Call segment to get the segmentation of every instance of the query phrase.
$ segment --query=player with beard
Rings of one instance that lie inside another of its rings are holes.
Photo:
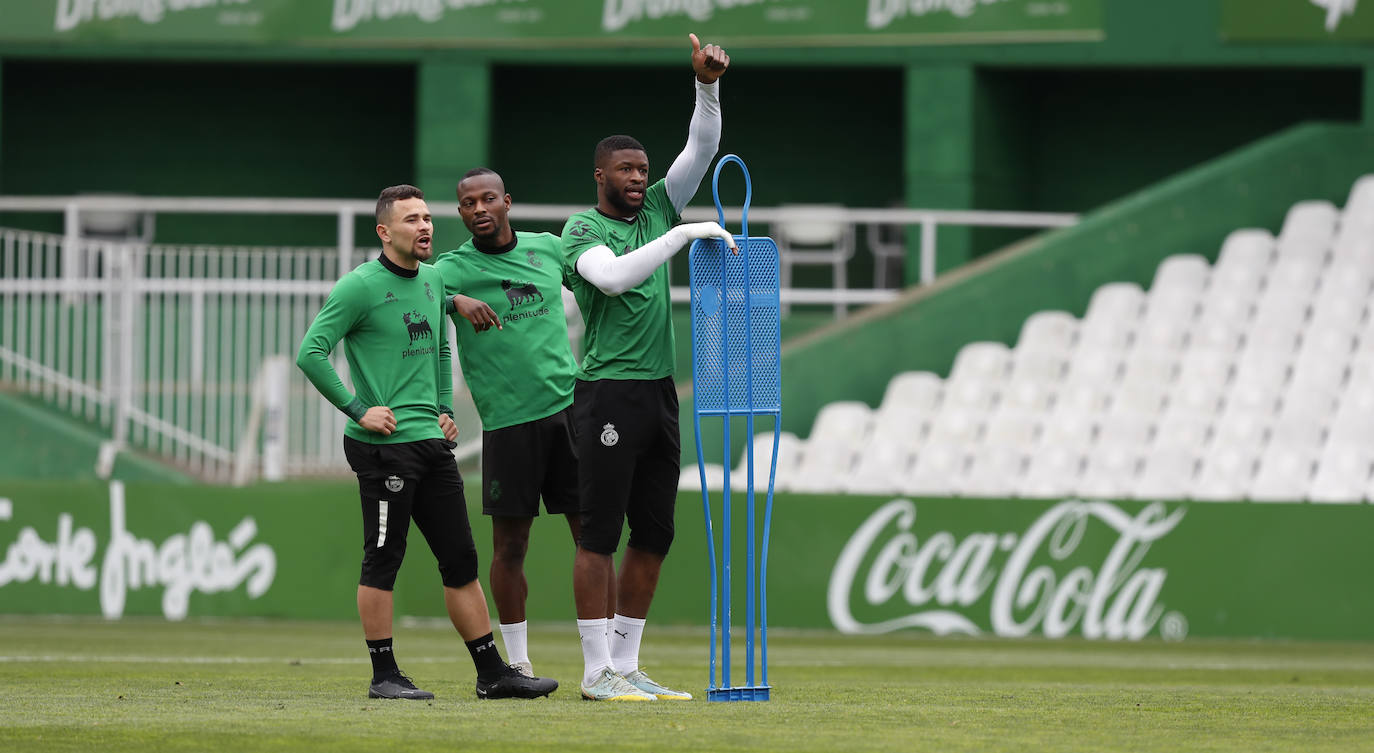
[[[513,231],[508,216],[512,200],[499,174],[483,166],[467,172],[456,188],[460,216],[473,238],[455,250],[440,255],[434,265],[443,277],[445,296],[453,301],[459,361],[482,421],[482,511],[491,517],[493,542],[490,584],[509,663],[532,676],[525,611],[528,588],[523,568],[533,518],[538,515],[541,496],[548,514],[566,516],[575,543],[580,533],[577,472],[571,413],[576,365],[570,347],[562,298],[563,276],[561,239],[552,234]],[[604,589],[609,603],[607,615],[614,613],[615,575],[607,572]]]
[[[574,411],[578,444],[582,530],[574,565],[574,591],[584,658],[583,696],[595,700],[688,700],[692,695],[657,684],[638,666],[641,637],[663,561],[674,536],[674,514],[680,463],[679,407],[673,377],[677,364],[666,261],[692,240],[719,236],[733,249],[733,237],[714,222],[679,225],[680,213],[697,189],[717,151],[722,123],[718,80],[728,67],[729,57],[715,44],[703,48],[695,35],[690,35],[697,93],[686,146],[659,181],[650,184],[648,155],[639,141],[623,135],[604,138],[593,153],[598,205],[568,218],[562,236],[569,281],[585,319],[585,353],[575,388]],[[605,639],[607,601],[602,588],[627,521],[630,533],[621,564],[609,648]]]
[[[383,245],[382,255],[341,277],[303,338],[296,362],[317,389],[351,419],[345,427],[344,451],[359,481],[363,522],[363,557],[356,601],[373,667],[370,698],[433,699],[433,693],[419,689],[397,666],[392,649],[393,586],[405,552],[409,523],[413,519],[437,559],[448,617],[467,645],[477,672],[476,693],[481,699],[546,696],[557,688],[557,681],[528,677],[503,661],[493,639],[460,477],[452,451],[458,433],[451,410],[452,373],[445,328],[442,278],[432,266],[419,263],[432,257],[432,218],[419,189],[403,184],[382,190],[376,206],[376,231]],[[327,358],[342,339],[357,395],[346,388]]]

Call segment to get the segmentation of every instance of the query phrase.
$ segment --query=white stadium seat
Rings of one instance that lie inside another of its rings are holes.
[[[1262,455],[1257,472],[1246,494],[1247,498],[1259,502],[1298,502],[1306,499],[1312,480],[1317,454],[1314,449],[1276,443],[1269,446]]]
[[[1190,449],[1157,443],[1145,454],[1139,476],[1130,490],[1130,496],[1136,499],[1157,500],[1186,500],[1198,464],[1196,452]]]
[[[1318,461],[1316,473],[1312,481],[1308,496],[1309,501],[1337,503],[1358,502],[1363,501],[1370,480],[1371,452],[1368,444],[1348,444],[1339,442],[1333,437],[1324,449]]]
[[[1010,447],[1022,452],[1028,452],[1036,444],[1040,428],[1040,415],[1011,409],[999,409],[987,421],[982,442],[987,447]]]
[[[1253,477],[1257,454],[1253,448],[1224,445],[1210,449],[1201,459],[1199,471],[1189,488],[1189,498],[1201,501],[1239,501],[1243,499]]]
[[[964,345],[957,354],[949,378],[956,381],[967,378],[990,380],[1000,379],[1006,376],[1010,362],[1010,350],[1006,345],[996,342],[975,342]]]
[[[1319,200],[1297,202],[1289,210],[1275,244],[1280,258],[1296,255],[1321,256],[1331,247],[1340,213],[1331,202]]]
[[[1208,442],[1214,417],[1185,407],[1166,411],[1155,425],[1154,443],[1155,447],[1168,447],[1191,451],[1196,451]]]
[[[1073,346],[1080,321],[1065,311],[1051,311],[1038,312],[1028,317],[1023,324],[1017,342],[1016,350],[1043,350],[1066,351]]]
[[[1138,318],[1143,310],[1145,295],[1139,285],[1121,282],[1102,285],[1094,291],[1084,317],[1084,322],[1097,322],[1124,324],[1131,322]]]
[[[1211,272],[1211,268],[1206,259],[1199,254],[1179,254],[1166,257],[1157,267],[1149,293],[1152,298],[1160,291],[1181,291],[1190,293],[1195,297],[1200,295],[1207,285]]]
[[[921,452],[917,454],[910,471],[902,481],[901,493],[919,496],[947,496],[953,494],[956,483],[955,479],[962,474],[964,466],[967,462],[967,449],[950,445],[938,445],[932,443],[924,446]]]
[[[1043,443],[1028,460],[1026,472],[1017,482],[1016,496],[1027,498],[1049,498],[1066,496],[1076,491],[1077,480],[1081,473],[1084,455],[1080,449],[1057,444]]]
[[[1230,233],[1225,240],[1210,278],[1210,293],[1229,291],[1253,295],[1262,285],[1265,272],[1274,258],[1274,238],[1268,231],[1257,229],[1240,229]]]
[[[1023,473],[1025,462],[1025,455],[1020,449],[1008,446],[985,446],[973,452],[968,465],[955,479],[954,490],[959,496],[1000,498],[1012,496]]]
[[[888,382],[879,410],[889,410],[923,412],[933,411],[940,401],[943,382],[935,373],[922,371],[900,372]]]

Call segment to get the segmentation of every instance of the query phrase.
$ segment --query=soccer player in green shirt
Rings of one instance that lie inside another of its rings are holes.
[[[483,424],[482,483],[483,512],[492,519],[493,547],[490,583],[509,662],[531,676],[525,609],[527,586],[523,568],[533,518],[538,515],[541,495],[548,513],[566,515],[575,543],[580,533],[577,464],[571,413],[576,366],[569,343],[562,296],[564,278],[561,240],[550,233],[514,232],[508,218],[511,200],[501,177],[489,168],[474,168],[457,185],[458,210],[473,238],[457,249],[437,256],[434,266],[443,276],[445,296],[453,299],[459,361]],[[612,608],[615,591],[614,573],[606,573],[606,592]]]
[[[302,340],[296,363],[321,393],[352,420],[345,427],[344,452],[359,480],[364,538],[357,603],[373,668],[370,698],[433,699],[399,671],[392,650],[393,586],[404,555],[410,522],[413,518],[438,561],[448,616],[468,647],[477,672],[476,691],[479,698],[544,697],[557,688],[557,681],[528,677],[502,660],[493,640],[483,591],[477,577],[477,557],[463,495],[463,483],[451,451],[458,433],[450,406],[452,378],[444,315],[443,283],[438,270],[419,263],[432,257],[432,219],[420,190],[403,184],[383,190],[376,205],[377,233],[383,244],[383,254],[340,278]],[[347,341],[346,355],[357,394],[349,393],[327,358],[340,340]]]
[[[643,145],[629,136],[611,136],[598,143],[594,156],[597,207],[569,217],[562,234],[568,277],[585,320],[584,356],[576,381],[574,405],[579,465],[582,532],[574,564],[574,591],[584,658],[583,696],[595,700],[689,700],[692,695],[657,684],[639,666],[639,645],[663,560],[674,537],[674,512],[680,466],[679,407],[672,375],[676,369],[668,275],[664,263],[693,239],[719,237],[734,249],[733,237],[714,222],[677,225],[682,211],[698,187],[716,153],[722,125],[717,81],[729,65],[729,57],[715,44],[703,48],[695,35],[690,35],[697,93],[686,146],[661,180],[649,185],[649,163]],[[607,645],[605,582],[626,521],[630,532],[618,579],[618,598]]]

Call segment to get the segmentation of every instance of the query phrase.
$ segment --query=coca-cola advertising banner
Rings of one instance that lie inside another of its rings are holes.
[[[784,495],[774,501],[768,570],[768,617],[772,626],[833,629],[858,635],[911,631],[939,634],[1120,640],[1238,637],[1350,640],[1374,640],[1374,505],[1195,503],[1159,501],[923,499]],[[0,482],[0,613],[154,615],[173,620],[204,616],[234,616],[354,619],[361,534],[355,484],[343,481],[269,484],[246,488]],[[684,493],[678,499],[676,540],[664,566],[651,617],[657,623],[704,625],[709,617],[704,516],[701,495]],[[534,524],[526,564],[529,620],[570,623],[572,543],[563,520],[541,516]],[[441,618],[437,568],[421,537],[410,545],[395,594],[397,614]],[[735,621],[743,619],[745,495],[733,495]],[[468,505],[486,580],[492,531],[475,494]],[[722,530],[720,494],[711,499],[717,547]]]

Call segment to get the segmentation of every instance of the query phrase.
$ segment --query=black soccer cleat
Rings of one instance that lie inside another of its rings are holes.
[[[494,678],[485,680],[479,676],[476,682],[476,694],[481,699],[492,699],[515,698],[530,699],[540,697],[546,697],[560,686],[557,681],[549,678],[532,677],[524,675],[518,668],[505,664],[501,673]]]
[[[375,699],[431,700],[435,697],[433,693],[417,688],[409,677],[398,671],[378,681],[372,683],[370,687],[368,697]]]

